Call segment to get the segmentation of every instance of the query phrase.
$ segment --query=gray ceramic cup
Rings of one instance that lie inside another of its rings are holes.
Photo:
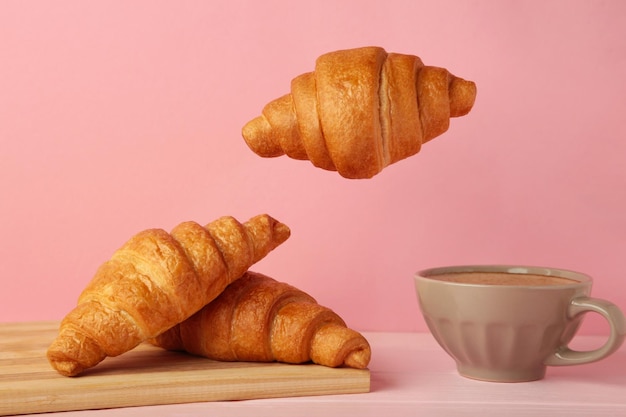
[[[474,379],[497,382],[518,382],[542,379],[545,375],[547,366],[583,364],[600,360],[615,352],[623,343],[626,332],[626,319],[618,307],[611,302],[590,297],[592,279],[587,274],[551,268],[503,265],[471,265],[445,267],[422,270],[415,275],[415,283],[420,308],[427,324],[435,339],[456,362],[458,371],[463,376]],[[587,312],[597,312],[609,322],[610,333],[604,345],[592,351],[574,351],[568,347]]]

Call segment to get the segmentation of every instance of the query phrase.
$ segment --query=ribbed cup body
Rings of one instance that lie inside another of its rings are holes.
[[[543,378],[546,368],[544,361],[572,339],[580,324],[582,316],[571,318],[566,314],[571,301],[574,297],[589,295],[592,281],[582,274],[572,273],[566,276],[573,281],[557,285],[499,285],[452,282],[437,279],[439,273],[445,273],[445,269],[434,272],[429,272],[430,276],[416,276],[416,286],[420,307],[426,322],[435,339],[456,362],[460,375],[475,379],[508,382],[530,381]],[[533,274],[555,274],[560,270],[531,270]],[[496,271],[507,272],[512,267],[500,266]],[[517,268],[515,273],[526,273]]]

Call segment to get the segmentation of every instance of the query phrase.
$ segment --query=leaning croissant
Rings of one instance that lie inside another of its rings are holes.
[[[215,360],[299,363],[310,362],[332,367],[345,366],[362,369],[367,367],[371,354],[370,346],[362,335],[346,326],[345,322],[333,311],[320,305],[309,295],[294,287],[258,273],[248,271],[244,276],[228,286],[222,294],[190,318],[150,342],[156,345],[171,350],[181,350]]]
[[[471,110],[476,96],[475,84],[452,75],[446,69],[424,65],[418,56],[385,52],[381,47],[366,47],[326,53],[317,59],[314,72],[304,73],[291,81],[291,92],[267,104],[260,116],[247,123],[241,132],[249,148],[262,157],[275,157],[285,154],[294,159],[310,160],[313,165],[328,170],[336,170],[343,177],[356,179],[371,178],[387,166],[417,153],[423,143],[443,133],[449,128],[449,118],[463,116]]]
[[[119,249],[98,270],[95,276],[81,294],[76,307],[61,322],[60,332],[49,348],[47,354],[50,363],[60,374],[74,376],[97,364],[107,356],[116,356],[132,349],[144,341],[154,337],[189,317],[219,295],[227,285],[243,275],[247,269],[291,236],[289,228],[267,215],[259,215],[242,224],[230,216],[222,217],[204,226],[191,222],[181,223],[169,233],[160,229],[149,229],[134,236]]]

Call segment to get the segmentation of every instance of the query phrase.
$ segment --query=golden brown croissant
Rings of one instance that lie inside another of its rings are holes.
[[[166,349],[183,351],[221,361],[242,361],[302,363],[311,361],[318,364],[332,367],[347,366],[361,369],[366,368],[370,360],[371,352],[368,342],[361,334],[347,327],[344,321],[333,311],[318,304],[311,296],[292,286],[258,273],[249,271],[227,287],[221,295],[187,320],[155,338],[151,343]]]
[[[100,266],[95,276],[81,294],[77,305],[61,322],[60,333],[48,349],[47,356],[52,366],[62,375],[73,376],[97,364],[107,356],[116,356],[132,349],[140,343],[161,333],[192,315],[220,294],[226,286],[244,274],[246,270],[291,236],[289,228],[267,215],[259,215],[242,224],[230,216],[220,218],[203,227],[195,222],[185,222],[178,225],[169,233],[161,229],[151,229],[138,233],[113,254],[111,259]]]
[[[267,104],[259,117],[252,120],[243,127],[242,134],[249,147],[261,157],[275,157],[285,154],[294,159],[310,160],[313,165],[328,170],[336,170],[342,176],[348,178],[371,178],[388,165],[417,153],[423,143],[443,133],[449,128],[449,118],[463,116],[471,110],[476,96],[475,84],[452,75],[446,69],[424,65],[418,56],[385,52],[381,47],[366,47],[326,53],[317,59],[314,72],[304,73],[291,81],[291,92]]]

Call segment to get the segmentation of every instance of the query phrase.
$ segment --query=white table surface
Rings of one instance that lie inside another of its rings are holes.
[[[364,333],[372,347],[373,356],[370,364],[371,376],[371,393],[255,400],[198,403],[45,414],[67,417],[83,416],[92,417],[108,416],[112,417],[133,416],[165,417],[208,416],[215,417],[238,416],[271,417],[340,416],[380,417],[403,416],[509,416],[543,416],[626,417],[626,346],[605,360],[587,365],[549,368],[545,380],[521,383],[494,383],[471,380],[457,375],[454,363],[428,333]],[[578,336],[572,346],[581,350],[600,346],[604,338],[595,336]]]

